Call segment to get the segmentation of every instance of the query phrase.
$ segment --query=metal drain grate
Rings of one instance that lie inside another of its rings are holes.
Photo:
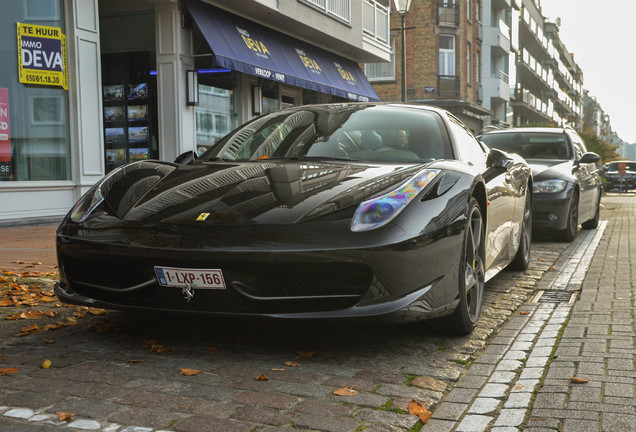
[[[574,303],[576,300],[578,292],[574,292],[561,290],[556,290],[548,291],[540,290],[535,296],[532,301],[536,303],[537,302],[552,303]]]

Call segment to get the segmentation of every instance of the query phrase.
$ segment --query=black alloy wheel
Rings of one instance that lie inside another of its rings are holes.
[[[576,236],[578,229],[578,213],[579,197],[578,190],[575,190],[572,195],[569,206],[567,218],[567,224],[565,228],[559,232],[560,239],[565,242],[570,242],[574,240]]]
[[[582,228],[588,230],[594,229],[598,227],[599,222],[600,218],[600,208],[601,194],[599,194],[599,196],[595,211],[595,216],[591,219],[583,223],[582,224]]]
[[[508,266],[509,270],[524,271],[528,268],[530,259],[532,235],[532,209],[531,188],[529,185],[526,189],[526,194],[525,205],[522,224],[521,223],[520,242],[517,252],[513,260]]]
[[[464,234],[463,249],[460,260],[459,283],[459,303],[453,314],[446,319],[451,333],[464,335],[469,334],[473,331],[481,311],[485,282],[484,245],[484,225],[480,207],[475,198],[471,198],[466,228]]]

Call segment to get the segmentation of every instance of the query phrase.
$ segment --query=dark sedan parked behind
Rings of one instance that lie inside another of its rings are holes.
[[[605,184],[605,189],[608,191],[615,189],[622,191],[627,191],[632,189],[636,189],[636,161],[613,161],[608,164],[604,172]]]
[[[599,160],[599,156],[592,152],[587,152],[582,138],[571,128],[529,128],[502,129],[485,132],[479,137],[487,146],[518,154],[526,159],[532,169],[534,181],[533,190],[533,226],[538,231],[556,231],[562,241],[572,241],[576,236],[579,224],[586,229],[594,229],[598,225],[602,185],[596,164]]]
[[[480,314],[485,281],[510,264],[517,269],[527,269],[532,225],[530,168],[522,158],[483,146],[461,122],[446,111],[430,107],[386,104],[335,104],[298,107],[262,116],[236,129],[195,161],[184,165],[157,161],[142,161],[129,164],[100,180],[72,209],[56,233],[61,279],[55,291],[64,302],[115,308],[297,318],[392,316],[402,321],[446,315],[448,328],[460,333],[471,332]]]

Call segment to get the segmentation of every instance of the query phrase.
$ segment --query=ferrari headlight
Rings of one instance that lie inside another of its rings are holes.
[[[80,200],[76,203],[71,212],[71,220],[77,223],[84,222],[97,207],[103,202],[104,198],[99,187],[100,186],[94,186],[80,198]]]
[[[411,200],[417,196],[433,179],[441,171],[436,169],[425,169],[416,176],[395,190],[381,196],[362,202],[357,209],[352,221],[351,230],[355,232],[373,230],[386,224],[396,217],[408,204]]]
[[[553,179],[551,180],[547,180],[535,182],[533,185],[533,193],[554,193],[561,192],[565,190],[568,182],[564,180]]]

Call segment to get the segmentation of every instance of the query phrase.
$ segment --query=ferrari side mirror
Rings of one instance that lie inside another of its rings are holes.
[[[194,151],[190,150],[183,153],[178,156],[177,157],[174,161],[174,163],[182,165],[186,165],[192,162],[197,159],[197,155]]]

